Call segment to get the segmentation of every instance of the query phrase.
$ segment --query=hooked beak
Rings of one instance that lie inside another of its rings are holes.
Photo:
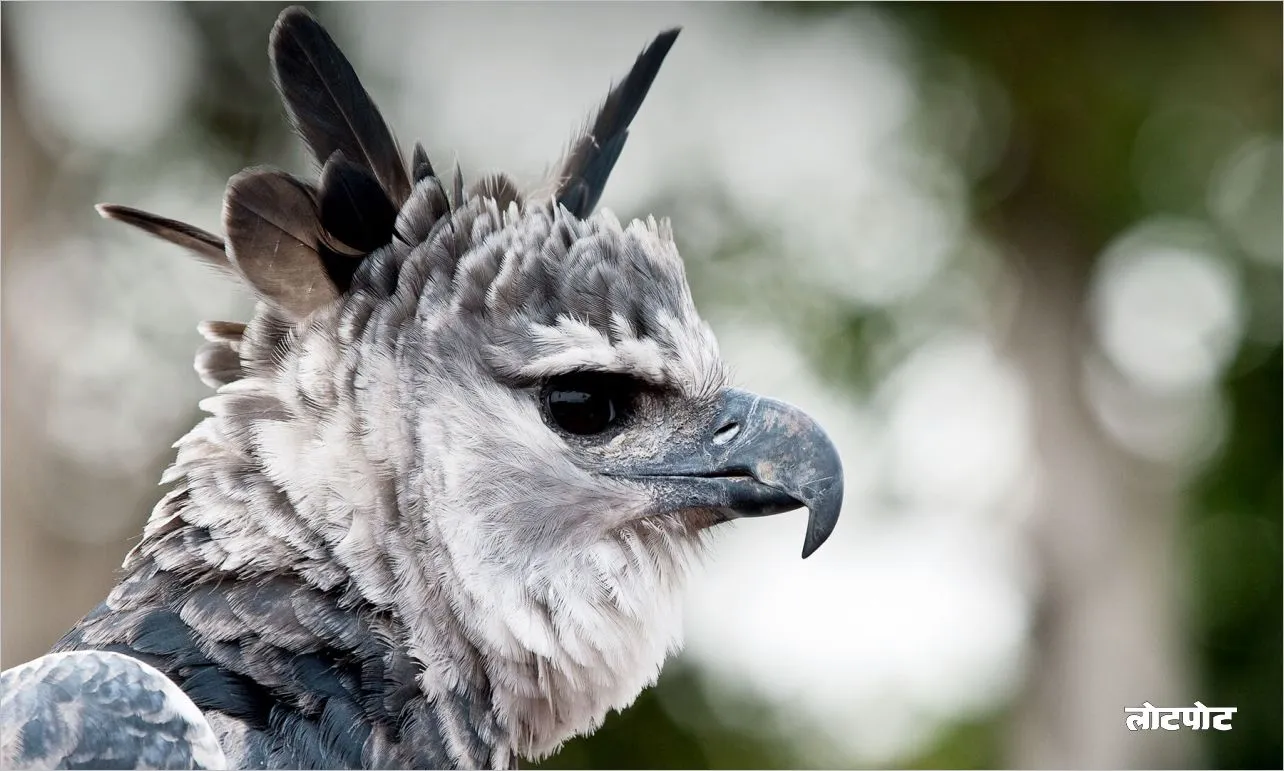
[[[832,533],[840,512],[843,494],[842,466],[837,451],[823,429],[804,412],[788,404],[737,389],[725,389],[710,421],[691,442],[676,443],[623,476],[652,485],[666,510],[714,509],[727,519],[774,515],[806,506],[809,517],[802,558],[810,556]]]

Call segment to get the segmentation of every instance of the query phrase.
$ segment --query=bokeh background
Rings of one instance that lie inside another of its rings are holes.
[[[803,563],[801,515],[728,527],[691,589],[685,651],[636,705],[545,763],[544,767],[1281,767],[1281,8],[1280,4],[814,5],[315,4],[406,145],[421,138],[440,169],[458,160],[469,177],[496,169],[537,184],[580,122],[659,28],[686,27],[640,116],[602,203],[622,216],[671,216],[693,288],[741,383],[800,404],[821,418],[841,448],[849,476],[845,516],[829,545]],[[252,163],[310,171],[271,88],[265,43],[279,3],[5,4],[2,11],[3,219],[3,667],[37,656],[101,598],[156,499],[170,444],[195,423],[204,389],[190,368],[200,319],[246,319],[248,298],[177,250],[95,216],[99,200],[140,206],[217,231],[225,179]],[[1183,705],[1237,706],[1232,732],[1127,732],[1125,706]]]

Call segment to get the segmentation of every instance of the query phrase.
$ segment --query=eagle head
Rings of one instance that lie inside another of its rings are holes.
[[[260,302],[250,324],[207,323],[197,369],[219,392],[204,404],[213,416],[183,441],[172,477],[245,504],[209,507],[197,516],[215,537],[201,558],[222,571],[293,571],[324,591],[346,591],[397,616],[396,634],[420,667],[419,685],[430,697],[471,679],[488,682],[501,722],[519,753],[539,757],[631,702],[680,643],[680,589],[709,529],[728,520],[809,509],[804,558],[831,534],[842,502],[842,469],[834,446],[815,422],[793,406],[732,387],[711,330],[696,310],[669,222],[620,220],[594,208],[636,112],[677,32],[662,33],[644,52],[571,147],[547,193],[524,195],[502,174],[465,186],[458,168],[447,182],[417,145],[408,165],[374,104],[327,32],[303,9],[283,12],[270,41],[276,79],[292,120],[322,169],[314,182],[260,166],[230,180],[222,213],[226,238],[126,207],[102,206],[100,212],[182,245],[253,289]],[[258,502],[247,489],[251,478],[270,488]],[[155,517],[148,529],[159,538],[169,522]]]

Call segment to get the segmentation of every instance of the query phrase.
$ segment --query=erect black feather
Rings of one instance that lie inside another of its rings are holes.
[[[674,28],[661,33],[644,49],[623,81],[612,88],[590,127],[572,146],[559,175],[560,179],[556,200],[579,218],[587,217],[595,207],[627,138],[629,125],[636,115],[654,80],[664,59],[678,36],[681,28]]]
[[[323,231],[322,236],[323,242],[317,249],[324,269],[329,279],[339,293],[347,292],[351,287],[353,279],[365,256],[338,242]]]
[[[627,131],[616,135],[594,150],[595,156],[592,162],[585,168],[580,177],[567,186],[559,202],[571,212],[582,218],[591,214],[600,199],[610,174],[622,151],[627,135]]]
[[[429,177],[435,176],[435,172],[427,155],[426,151],[421,143],[417,141],[414,147],[411,166],[413,184],[417,185],[421,181]]]
[[[229,182],[225,196],[223,218],[227,234],[228,254],[233,264],[265,299],[298,320],[337,298],[338,294],[324,267],[317,249],[321,232],[314,191],[300,181],[281,171],[264,168],[252,168],[237,174]]]
[[[112,204],[98,204],[95,208],[103,218],[122,222],[140,229],[152,235],[189,250],[207,264],[229,274],[238,275],[227,257],[223,239],[189,224],[163,217],[130,207]]]
[[[306,9],[294,5],[282,12],[271,34],[270,53],[279,89],[292,121],[311,149],[319,165],[326,163],[335,151],[341,151],[351,160],[365,165],[373,174],[394,204],[399,207],[410,194],[410,185],[397,143],[374,102],[364,88],[351,65],[329,34]]]
[[[325,164],[320,181],[318,199],[322,228],[331,237],[354,252],[351,256],[363,256],[390,242],[398,213],[377,180],[369,170],[348,160],[341,151],[336,151]],[[326,243],[333,248],[339,246],[330,240]],[[335,248],[342,254],[346,250]]]

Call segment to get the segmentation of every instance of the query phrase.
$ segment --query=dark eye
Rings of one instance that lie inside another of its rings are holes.
[[[553,378],[544,389],[544,403],[548,416],[552,423],[569,433],[579,435],[591,435],[601,433],[625,418],[632,404],[637,388],[632,378],[612,373],[574,373]]]

